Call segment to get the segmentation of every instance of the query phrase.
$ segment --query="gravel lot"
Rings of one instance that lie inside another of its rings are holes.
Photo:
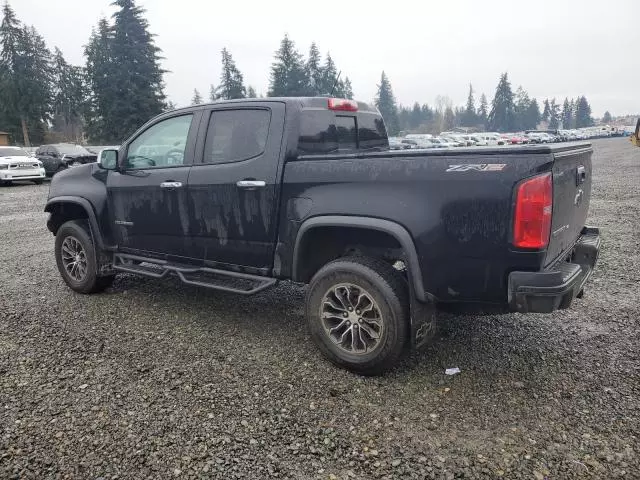
[[[441,331],[431,347],[406,359],[398,369],[383,378],[361,378],[335,368],[322,359],[308,337],[303,317],[303,288],[285,284],[250,299],[122,274],[108,293],[83,297],[65,287],[54,264],[53,238],[46,229],[43,208],[49,187],[24,184],[0,189],[0,478],[108,479],[123,478],[440,478],[640,478],[640,289],[640,151],[624,139],[595,140],[594,184],[589,223],[602,227],[604,244],[599,265],[584,298],[570,310],[550,315],[457,317],[442,314]],[[444,368],[458,366],[463,373],[445,377]]]

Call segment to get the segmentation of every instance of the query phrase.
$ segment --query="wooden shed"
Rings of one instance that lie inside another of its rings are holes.
[[[9,144],[9,133],[0,131],[0,146],[8,146]]]

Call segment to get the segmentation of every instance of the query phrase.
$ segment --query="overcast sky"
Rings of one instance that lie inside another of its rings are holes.
[[[158,46],[163,49],[167,96],[179,106],[188,104],[196,87],[206,97],[210,83],[218,84],[220,73],[220,49],[228,47],[248,85],[253,85],[259,93],[266,94],[272,57],[284,33],[288,33],[305,56],[312,41],[316,41],[323,55],[329,51],[344,75],[349,76],[357,99],[369,101],[374,97],[381,70],[386,70],[398,101],[406,106],[416,101],[433,104],[437,95],[448,95],[456,105],[465,103],[470,82],[479,96],[483,91],[491,101],[500,72],[507,71],[514,90],[520,85],[539,100],[554,96],[560,100],[585,94],[598,117],[608,109],[614,115],[640,112],[640,29],[637,0],[553,0],[522,1],[504,0],[390,1],[325,0],[319,3],[289,0],[198,1],[194,0],[137,0],[147,11],[146,15]],[[21,21],[33,25],[44,37],[49,47],[58,46],[70,63],[83,64],[83,47],[99,18],[114,13],[109,0],[9,0]]]

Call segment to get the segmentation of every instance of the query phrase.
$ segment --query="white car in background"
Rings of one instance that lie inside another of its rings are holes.
[[[21,180],[31,181],[37,184],[41,184],[45,177],[45,171],[41,162],[36,158],[27,153],[26,151],[18,147],[0,146],[0,185],[6,185],[10,184],[15,180],[23,181]]]

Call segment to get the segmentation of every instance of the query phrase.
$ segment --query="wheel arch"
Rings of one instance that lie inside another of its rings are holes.
[[[51,214],[47,224],[48,229],[55,235],[62,224],[67,221],[81,219],[87,219],[91,229],[91,235],[96,244],[100,249],[104,249],[104,243],[95,212],[90,202],[86,198],[71,196],[60,196],[47,201],[44,211]]]
[[[293,257],[292,280],[307,283],[315,272],[310,270],[304,265],[307,247],[315,232],[327,227],[335,227],[373,232],[384,235],[394,240],[402,250],[404,254],[413,295],[418,300],[422,302],[427,301],[427,296],[424,290],[422,274],[417,252],[412,238],[408,231],[401,225],[392,221],[371,217],[329,215],[313,217],[303,222],[298,231],[295,242]]]

